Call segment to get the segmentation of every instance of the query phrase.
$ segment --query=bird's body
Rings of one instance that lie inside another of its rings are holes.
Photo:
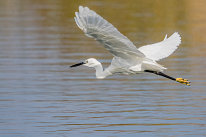
[[[79,12],[75,12],[76,17],[74,17],[75,21],[77,25],[88,37],[92,37],[103,45],[106,49],[112,53],[113,57],[111,64],[108,68],[104,69],[103,68],[100,62],[93,58],[88,59],[84,62],[70,66],[75,67],[84,64],[85,66],[92,67],[96,69],[96,76],[98,79],[102,79],[108,76],[116,73],[129,74],[135,74],[139,73],[148,72],[163,76],[164,73],[162,73],[166,68],[156,62],[162,59],[167,57],[173,53],[181,43],[181,39],[180,35],[176,32],[167,39],[167,34],[163,41],[154,44],[143,46],[137,49],[135,45],[125,36],[120,33],[115,27],[95,12],[86,7],[79,6]],[[176,81],[184,84],[189,85],[189,81],[180,78],[179,80],[175,79]],[[169,77],[173,80],[175,78]],[[164,76],[165,77],[168,75]]]

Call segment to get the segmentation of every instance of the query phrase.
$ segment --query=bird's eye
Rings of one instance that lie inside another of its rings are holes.
[[[86,60],[85,63],[88,63],[88,60]]]

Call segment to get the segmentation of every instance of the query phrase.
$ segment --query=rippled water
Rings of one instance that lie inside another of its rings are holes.
[[[142,136],[173,137],[192,136],[197,137],[206,136],[206,78],[205,71],[206,43],[205,36],[206,30],[205,1],[200,2],[189,0],[175,0],[166,2],[162,0],[141,2],[133,0],[126,2],[122,0],[120,3],[107,0],[99,2],[93,0],[88,2],[63,0],[57,1],[23,0],[21,1],[15,0],[0,1],[0,121],[0,136],[5,137],[56,136],[109,137]],[[103,80],[96,80],[94,70],[83,66],[75,69],[70,69],[69,65],[76,63],[88,58],[93,57],[102,62],[105,67],[109,64],[112,57],[108,52],[92,39],[86,37],[76,26],[73,19],[74,13],[80,4],[87,6],[96,11],[112,23],[124,34],[133,41],[137,45],[142,45],[157,42],[163,39],[165,34],[170,35],[177,30],[182,36],[182,43],[178,50],[171,56],[160,63],[169,68],[166,73],[172,76],[188,78],[192,81],[192,86],[188,87],[154,75],[148,74],[142,74],[134,76],[123,76],[115,75]]]

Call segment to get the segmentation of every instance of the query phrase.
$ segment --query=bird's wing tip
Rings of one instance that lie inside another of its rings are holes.
[[[89,8],[85,6],[85,7],[80,5],[79,7],[79,11],[86,10],[84,9],[89,10]]]
[[[80,5],[79,8],[80,9],[82,9],[84,7]]]
[[[179,32],[176,32],[173,34],[175,38],[179,41],[178,44],[179,42],[178,47],[181,43],[181,34],[180,36]]]
[[[167,38],[167,35],[166,33],[164,40],[168,39]]]
[[[181,36],[178,32],[174,32],[171,36],[166,39],[162,40],[165,41],[166,40],[175,42],[176,44],[175,43],[176,47],[180,45],[181,43]]]
[[[79,13],[82,13],[84,9],[84,7],[83,6],[79,6]]]
[[[180,36],[179,32],[174,32],[173,36],[174,35],[176,35],[176,36],[181,38],[181,34]]]

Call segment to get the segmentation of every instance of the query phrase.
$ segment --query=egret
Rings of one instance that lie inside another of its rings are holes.
[[[169,37],[166,35],[163,41],[157,43],[144,46],[137,48],[127,37],[122,34],[110,23],[94,11],[89,9],[88,7],[79,6],[79,12],[75,12],[75,16],[74,18],[77,25],[85,34],[87,36],[93,38],[99,42],[114,56],[111,62],[111,64],[108,68],[104,69],[103,68],[100,62],[93,58],[89,58],[83,62],[75,64],[69,67],[76,67],[82,65],[89,67],[92,67],[96,69],[96,78],[100,79],[104,79],[106,77],[116,73],[121,74],[125,74],[130,75],[128,74],[148,73],[152,73],[172,80],[189,86],[191,82],[186,79],[180,78],[175,78],[167,75],[163,72],[166,68],[156,62],[162,59],[167,57],[173,53],[181,43],[181,38],[177,31]]]

